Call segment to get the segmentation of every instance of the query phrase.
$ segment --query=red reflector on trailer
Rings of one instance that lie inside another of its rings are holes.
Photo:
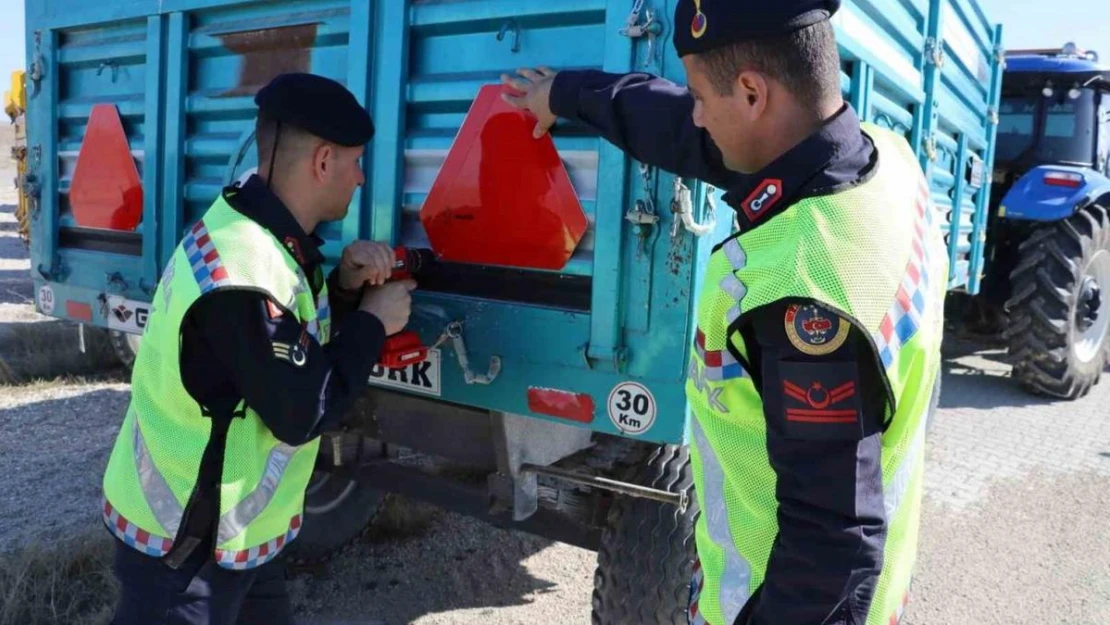
[[[143,191],[136,166],[116,107],[112,104],[96,104],[92,109],[71,182],[69,198],[76,223],[84,227],[133,231],[141,220],[143,201]]]
[[[564,418],[583,423],[589,423],[594,419],[595,405],[593,399],[589,394],[581,393],[574,393],[562,390],[536,387],[530,387],[527,392],[529,410],[535,413]]]
[[[90,305],[86,303],[66,300],[66,314],[69,318],[81,320],[88,322],[92,322],[92,310]]]
[[[502,85],[483,86],[471,107],[423,204],[420,216],[432,247],[444,261],[556,270],[565,266],[587,229],[588,221],[550,135],[537,140],[531,135],[537,120],[532,114],[515,108],[501,99]]]
[[[1045,174],[1044,179],[1045,184],[1052,186],[1058,186],[1072,188],[1079,188],[1083,182],[1083,176],[1077,173],[1057,172],[1050,172]]]

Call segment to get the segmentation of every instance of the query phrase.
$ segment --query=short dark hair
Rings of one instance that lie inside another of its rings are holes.
[[[269,164],[272,153],[278,166],[289,161],[288,157],[296,155],[298,150],[304,149],[314,136],[303,129],[288,122],[281,122],[279,141],[277,122],[265,113],[260,111],[257,116],[255,124],[255,138],[257,149],[257,161],[260,167],[264,164]],[[277,154],[273,153],[275,141],[277,141]]]
[[[698,56],[706,69],[712,86],[719,95],[726,96],[732,93],[735,80],[741,72],[750,70],[764,73],[780,82],[802,102],[816,107],[836,97],[840,92],[840,61],[833,26],[826,20],[786,35],[740,42],[719,47]]]

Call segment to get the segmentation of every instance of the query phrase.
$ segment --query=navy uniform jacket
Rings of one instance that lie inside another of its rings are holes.
[[[274,356],[273,342],[292,342],[301,335],[302,325],[289,314],[272,318],[265,294],[254,291],[238,290],[218,291],[199,300],[182,321],[181,369],[184,387],[196,401],[216,414],[233,409],[243,398],[278,439],[290,445],[302,445],[336,425],[365,386],[386,339],[384,326],[376,316],[357,309],[361,292],[344,292],[338,285],[338,268],[327,276],[332,323],[332,339],[325,347],[311,339],[305,364],[298,367]],[[224,195],[230,205],[271,232],[286,245],[308,278],[315,297],[322,291],[322,239],[306,233],[284,205],[257,176],[252,176],[234,193]],[[212,494],[219,479],[219,468],[207,463],[201,467],[194,507],[188,518],[185,534],[207,540],[219,507]]]
[[[789,341],[784,324],[786,305],[771,305],[756,313],[741,332],[749,349],[750,373],[762,396],[768,427],[768,457],[777,476],[779,533],[772,547],[765,580],[739,617],[738,623],[762,625],[847,625],[863,622],[881,570],[886,528],[882,491],[880,439],[885,421],[886,399],[881,373],[868,338],[854,326],[843,347],[823,357],[804,354]],[[561,71],[555,76],[549,103],[554,114],[589,126],[637,160],[684,177],[700,179],[726,191],[723,200],[736,210],[740,229],[756,228],[804,197],[832,192],[858,183],[873,170],[876,152],[869,139],[861,132],[855,112],[847,105],[816,133],[759,172],[749,176],[725,169],[720,152],[706,131],[692,124],[693,98],[685,88],[644,73],[613,74],[594,71]],[[861,392],[864,429],[852,439],[827,435],[824,424],[812,424],[810,438],[784,437],[785,410],[782,393],[762,391],[782,388],[783,362],[804,361],[827,365],[818,373],[837,383],[854,380]],[[767,178],[781,179],[785,195],[753,224],[739,205]]]

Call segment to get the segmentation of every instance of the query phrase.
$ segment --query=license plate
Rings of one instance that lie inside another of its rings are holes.
[[[412,392],[436,396],[441,396],[441,362],[439,349],[430,349],[425,360],[399,369],[388,369],[380,365],[376,365],[371,372],[368,381],[370,385],[390,387]]]
[[[117,296],[107,296],[108,306],[107,324],[110,329],[133,334],[142,334],[146,325],[150,310],[150,305],[146,303],[127,299]]]

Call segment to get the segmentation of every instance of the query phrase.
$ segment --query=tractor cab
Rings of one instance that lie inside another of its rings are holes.
[[[998,121],[993,190],[999,200],[1004,197],[1014,184],[1033,169],[1047,165],[1079,168],[1109,175],[1108,154],[1110,147],[1110,65],[1101,65],[1096,52],[1082,50],[1070,43],[1058,50],[1016,50],[1007,53]],[[1078,188],[1081,180],[1061,170],[1056,176],[1043,180],[1049,185]]]

